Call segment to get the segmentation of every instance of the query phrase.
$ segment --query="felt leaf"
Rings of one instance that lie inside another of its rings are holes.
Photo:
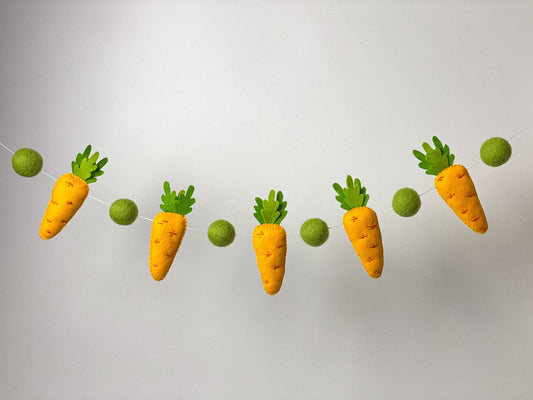
[[[73,163],[72,168],[72,173],[77,176],[79,176],[79,165],[77,163]]]
[[[453,164],[454,156],[450,154],[450,149],[448,145],[443,145],[441,141],[434,135],[432,139],[436,148],[434,150],[428,143],[424,142],[422,146],[426,153],[425,155],[417,150],[413,150],[413,153],[418,160],[420,160],[419,167],[426,170],[426,174],[437,175],[444,169]]]
[[[443,152],[444,148],[442,142],[435,136],[434,135],[432,139],[433,141],[433,142],[436,147],[437,148]]]
[[[186,195],[187,198],[191,198],[194,191],[194,187],[191,185],[190,185],[187,190]]]
[[[281,224],[282,221],[286,216],[288,212],[285,210],[281,212],[280,211],[280,215],[274,223],[277,224]]]
[[[439,149],[435,149],[428,153],[427,158],[428,161],[431,165],[433,170],[438,171],[436,170],[441,171],[449,166],[449,161],[447,156],[442,154],[440,150]]]
[[[161,210],[165,212],[176,212],[177,200],[176,191],[171,191],[169,182],[165,181],[163,185],[164,193],[161,197],[162,204],[160,206]]]
[[[88,163],[95,165],[95,169],[97,168],[96,163],[98,159],[99,155],[99,152],[95,152],[89,159],[88,157]]]
[[[83,158],[80,164],[76,164],[73,173],[79,177],[85,180],[89,179],[91,174],[91,171],[87,171],[87,162],[86,164],[87,159]]]
[[[255,200],[257,204],[254,208],[255,211],[254,216],[260,224],[270,223],[271,224],[280,224],[287,214],[286,208],[287,202],[283,200],[283,195],[281,191],[277,192],[271,190],[267,199],[262,200],[259,196]]]
[[[91,159],[83,158],[81,163],[80,164],[80,169],[82,169],[88,171],[89,173],[94,171],[98,168],[97,167],[94,162],[94,157],[91,157]]]
[[[346,197],[345,198],[345,202],[349,205],[354,206],[355,209],[355,205],[359,203],[358,202],[360,194],[358,188],[356,189],[352,187],[353,188],[347,188],[345,189],[345,193]]]
[[[277,211],[279,206],[279,202],[275,200],[275,191],[271,189],[268,199],[263,201],[263,207],[261,211],[262,216],[266,223],[274,223],[281,214]]]
[[[194,186],[190,185],[189,186],[186,192],[180,192],[177,198],[176,207],[176,212],[184,216],[192,211],[192,206],[196,201],[192,196],[194,190]]]
[[[423,149],[426,151],[426,155],[434,150],[432,148],[427,142],[424,142],[422,145]]]
[[[89,158],[90,153],[92,148],[93,147],[89,144],[84,151],[82,156],[84,156],[81,158]]]
[[[419,163],[418,166],[423,169],[429,169],[431,168],[431,164],[428,161],[424,160],[424,161]]]
[[[354,179],[348,174],[346,181],[346,188],[342,188],[338,183],[334,183],[333,186],[334,189],[339,195],[335,197],[337,201],[339,201],[341,208],[349,211],[354,208],[365,206],[367,204],[369,197],[366,193],[366,188],[361,186],[362,185],[359,179]]]
[[[419,160],[423,162],[426,161],[426,156],[424,154],[417,150],[413,150],[413,153],[415,157]]]
[[[79,176],[83,179],[87,180],[87,179],[91,178],[91,174],[97,167],[86,158],[83,158],[79,166],[79,171],[80,175]]]
[[[334,190],[339,194],[334,198],[340,203],[340,207],[348,211],[352,209],[346,202],[346,194],[344,190],[339,183],[334,183],[333,186]]]
[[[280,214],[280,216],[276,219],[274,223],[276,224],[280,224],[282,220],[286,217],[287,213],[286,209],[287,203],[286,201],[283,201],[283,195],[281,191],[278,191],[276,198],[279,204],[279,206],[278,210]]]
[[[99,152],[95,152],[92,156],[89,156],[92,148],[89,144],[85,149],[83,153],[77,153],[76,160],[71,163],[72,173],[78,176],[83,179],[88,183],[96,182],[96,177],[103,175],[102,167],[107,164],[108,159],[106,157],[97,163]]]
[[[354,186],[354,182],[351,176],[349,175],[347,175],[346,181],[347,189],[352,189]]]
[[[449,160],[449,164],[450,166],[453,165],[455,159],[455,155],[451,154],[448,156]]]
[[[344,192],[342,188],[339,183],[334,183],[333,186],[334,190],[340,195],[336,197],[340,202],[341,200],[339,198],[339,197],[343,199],[345,198],[345,196]]]
[[[353,208],[343,203],[341,203],[340,206],[342,208],[345,210],[349,211],[353,209]]]
[[[103,168],[107,163],[108,162],[108,158],[106,158],[108,157],[104,158],[97,163],[97,166],[99,170]]]
[[[254,206],[254,210],[257,212],[253,214],[260,224],[264,224],[265,222],[261,212],[263,205],[263,201],[261,198],[257,197],[256,196],[255,200],[257,204],[258,205]]]

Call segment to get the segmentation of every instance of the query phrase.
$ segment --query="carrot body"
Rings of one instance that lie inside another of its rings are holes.
[[[283,227],[277,224],[261,224],[256,227],[253,232],[253,246],[256,254],[257,262],[264,288],[267,294],[272,295],[276,294],[281,288],[285,270],[285,262],[287,249],[286,238],[286,233]]]
[[[39,234],[42,239],[49,239],[58,234],[75,214],[82,205],[87,197],[89,192],[89,187],[86,181],[70,172],[61,176],[55,183],[49,203],[43,217],[39,230]]]
[[[488,224],[485,214],[478,197],[472,180],[466,168],[461,165],[457,164],[449,167],[441,171],[435,178],[435,187],[442,198],[462,221],[475,232],[482,234],[488,230]]]
[[[382,239],[377,216],[375,212],[370,208],[366,207],[357,207],[347,212],[343,218],[343,224],[348,237],[352,244],[355,251],[359,257],[368,275],[373,278],[378,278],[381,276],[384,263]]]
[[[187,219],[183,215],[172,212],[160,212],[154,219],[152,225],[150,242],[149,259],[150,272],[154,280],[159,281],[164,279],[169,270],[172,263],[179,248],[185,233],[187,225]]]

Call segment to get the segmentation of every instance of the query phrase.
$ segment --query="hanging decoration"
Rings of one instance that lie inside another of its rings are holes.
[[[309,219],[302,224],[300,231],[300,236],[304,242],[310,246],[315,247],[320,246],[326,242],[329,236],[329,229],[327,223],[321,219],[317,218]]]
[[[402,188],[397,191],[393,196],[392,205],[393,210],[399,215],[403,217],[410,217],[415,215],[419,210],[421,206],[421,200],[419,195],[414,189],[410,188]]]
[[[489,139],[483,143],[480,149],[480,157],[483,162],[487,165],[493,167],[501,166],[509,160],[511,156],[512,152],[511,146],[508,141],[500,137],[494,137]]]
[[[416,150],[412,150],[415,157],[420,160],[419,167],[426,170],[426,174],[433,175],[437,175],[434,181],[435,187],[442,198],[462,221],[475,232],[483,234],[487,231],[488,227],[486,216],[480,202],[472,180],[466,168],[462,165],[453,163],[455,156],[451,153],[448,145],[443,145],[441,141],[434,135],[433,142],[436,148],[434,150],[426,141],[421,145],[426,152],[426,155]]]
[[[263,284],[264,290],[270,295],[274,295],[280,290],[285,272],[285,263],[287,248],[285,229],[280,224],[287,214],[286,208],[287,202],[283,200],[283,195],[281,191],[277,192],[271,190],[267,199],[256,198],[256,203],[254,216],[260,224],[254,230],[252,235],[253,239],[253,245],[256,255],[257,263]]]
[[[175,191],[171,191],[169,182],[165,181],[163,186],[164,188],[164,193],[161,197],[163,204],[160,205],[162,212],[158,213],[153,220],[150,241],[149,264],[150,268],[150,272],[154,280],[159,281],[163,280],[167,274],[176,255],[184,236],[187,226],[187,220],[185,216],[192,211],[192,205],[196,202],[192,195],[195,189],[191,184],[186,191],[181,191],[177,196]]]
[[[209,227],[207,233],[209,241],[214,245],[218,247],[225,247],[231,244],[235,237],[235,229],[231,223],[225,220],[215,220]]]
[[[100,153],[96,152],[90,157],[91,147],[89,144],[83,153],[78,153],[75,161],[72,161],[72,173],[68,173],[63,175],[57,180],[52,192],[51,198],[43,217],[39,231],[39,234],[42,239],[49,239],[54,237],[62,230],[83,204],[89,193],[89,188],[88,184],[96,182],[98,176],[103,174],[102,168],[106,165],[109,159],[105,158],[97,162]]]
[[[40,173],[42,169],[43,165],[43,160],[41,155],[36,151],[32,149],[26,148],[21,148],[15,152],[12,158],[12,166],[16,173],[24,177],[33,177]]]
[[[131,199],[127,199],[118,199],[112,203],[109,209],[109,214],[111,219],[116,223],[120,225],[131,225],[136,219],[138,215],[138,209],[136,204]]]
[[[434,185],[438,193],[461,220],[475,232],[482,234],[488,230],[487,220],[471,178],[466,168],[459,164],[454,164],[455,157],[448,148],[435,135],[432,139],[435,148],[425,142],[421,145],[426,154],[413,149],[414,156],[420,161],[419,165],[429,175],[435,175]],[[280,224],[287,215],[286,202],[281,191],[271,190],[266,200],[257,197],[254,216],[260,224],[253,229],[252,242],[256,254],[257,264],[265,292],[270,295],[278,293],[281,288],[285,272],[285,262],[287,250],[287,234]],[[343,218],[343,226],[350,241],[368,275],[373,278],[380,278],[384,263],[382,238],[376,212],[367,206],[369,196],[359,180],[347,175],[345,188],[334,182],[335,198],[346,212]],[[91,144],[71,162],[72,172],[62,175],[55,183],[50,200],[43,217],[39,232],[41,238],[50,239],[59,233],[76,213],[89,195],[89,185],[105,172],[101,169],[108,163],[107,157],[98,161],[99,153],[91,154]],[[190,185],[186,191],[171,191],[169,182],[164,181],[161,212],[152,219],[140,217],[152,222],[149,253],[150,272],[154,280],[161,281],[166,277],[187,230],[187,215],[192,211],[194,186]],[[29,148],[22,148],[15,152],[0,143],[7,150],[12,153],[12,167],[17,174],[24,177],[32,177],[42,173],[55,180],[43,170],[43,158],[38,152]],[[493,137],[484,142],[480,149],[481,161],[492,168],[502,165],[510,159],[512,150],[508,141],[500,137]],[[396,192],[392,200],[392,208],[400,217],[413,217],[421,207],[420,195],[412,188],[405,187]],[[311,247],[319,247],[328,240],[330,227],[320,218],[310,218],[302,224],[299,233],[302,240]],[[109,216],[118,225],[131,225],[140,214],[134,200],[121,198],[110,204],[92,197],[96,200],[109,206]],[[210,242],[217,247],[225,247],[233,243],[236,234],[234,226],[228,221],[220,219],[213,222],[205,232]],[[527,124],[514,134],[511,139],[527,126],[533,124]]]
[[[359,179],[353,179],[349,174],[346,179],[346,187],[342,188],[339,183],[334,183],[333,187],[339,196],[335,197],[340,204],[340,207],[348,211],[343,218],[343,225],[346,233],[355,251],[369,276],[376,279],[380,277],[382,273],[384,263],[382,239],[377,216],[374,210],[366,206],[370,197],[366,192],[366,188],[362,186]]]

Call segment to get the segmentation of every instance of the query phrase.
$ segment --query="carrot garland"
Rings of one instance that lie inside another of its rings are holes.
[[[42,239],[49,239],[55,236],[62,230],[83,204],[89,193],[89,183],[96,182],[96,178],[104,173],[102,169],[108,161],[106,157],[97,162],[100,153],[96,152],[90,157],[91,145],[88,145],[83,153],[78,153],[75,161],[72,161],[72,173],[68,173],[61,176],[55,183],[49,203],[43,217],[39,230],[39,234]]]
[[[185,215],[191,212],[195,199],[191,197],[195,189],[191,184],[186,191],[181,191],[177,196],[175,191],[171,191],[169,182],[165,181],[163,186],[164,188],[164,193],[161,197],[162,203],[160,207],[162,211],[155,216],[152,225],[150,241],[149,262],[150,272],[154,280],[159,281],[163,280],[167,274],[176,255],[184,236],[187,226],[187,220]]]
[[[435,149],[428,143],[421,144],[426,154],[413,149],[414,156],[420,161],[419,166],[430,175],[435,175],[435,187],[442,198],[462,221],[475,232],[482,234],[488,230],[487,220],[471,178],[466,168],[458,164],[454,165],[455,156],[451,152],[435,135],[432,139]],[[380,278],[384,263],[382,238],[376,212],[367,206],[369,196],[359,180],[347,175],[345,188],[334,182],[333,187],[337,194],[336,198],[341,208],[347,211],[343,217],[343,226],[352,245],[368,275],[373,278]],[[285,229],[280,225],[287,213],[282,191],[271,190],[266,200],[257,197],[254,216],[260,224],[253,231],[253,244],[264,289],[270,296],[278,293],[281,288],[285,272],[287,246]],[[102,169],[108,162],[107,158],[98,161],[99,153],[91,154],[91,144],[72,161],[72,173],[63,174],[56,182],[38,233],[42,239],[50,239],[62,230],[83,204],[89,193],[89,184],[94,182],[104,173]],[[165,278],[179,249],[187,228],[186,215],[192,211],[194,186],[190,185],[186,191],[171,191],[169,182],[164,181],[161,210],[153,219],[150,241],[149,268],[153,279],[159,281]]]
[[[421,151],[413,150],[414,156],[421,161],[418,166],[426,170],[427,175],[436,175],[434,183],[439,194],[442,198],[461,220],[470,228],[477,233],[484,234],[488,229],[488,225],[487,220],[479,199],[473,182],[466,168],[460,164],[454,165],[453,163],[455,156],[451,153],[448,145],[443,145],[441,141],[435,136],[432,138],[435,146],[435,150],[427,143],[423,143],[422,146],[426,153],[425,156]]]
[[[268,295],[275,295],[281,288],[283,279],[285,272],[285,263],[287,248],[286,237],[286,233],[284,229],[280,224],[287,214],[286,208],[287,202],[283,200],[283,195],[281,191],[276,192],[271,189],[268,199],[255,198],[256,203],[254,216],[261,225],[256,226],[253,232],[253,245],[256,255],[257,263],[263,284],[264,289]]]
[[[338,196],[334,197],[339,201],[341,208],[347,210],[343,218],[343,226],[353,247],[365,269],[368,275],[373,278],[378,278],[381,276],[384,263],[382,241],[381,234],[376,213],[370,208],[366,206],[370,197],[366,192],[366,188],[362,186],[359,179],[354,179],[348,174],[346,182],[346,188],[342,188],[337,182],[332,185]]]

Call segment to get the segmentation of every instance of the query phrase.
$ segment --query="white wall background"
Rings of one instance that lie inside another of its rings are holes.
[[[533,118],[533,1],[443,2],[418,1],[359,2],[323,1],[93,2],[0,2],[0,138],[10,148],[33,147],[44,156],[46,171],[56,177],[68,171],[71,159],[89,143],[110,159],[103,176],[91,188],[91,195],[109,202],[124,196],[136,200],[142,215],[152,218],[158,212],[164,179],[177,188],[195,184],[197,201],[188,226],[204,230],[215,218],[229,219],[241,234],[228,249],[214,248],[203,233],[188,231],[168,276],[161,284],[152,280],[147,266],[150,223],[141,219],[128,228],[112,223],[106,207],[90,198],[61,234],[49,242],[39,239],[38,228],[54,182],[46,177],[22,178],[12,172],[9,153],[1,148],[0,390],[4,399],[423,399],[523,399],[533,396],[533,370],[532,165],[533,126],[512,140],[513,158],[500,169],[477,165],[470,170],[489,220],[489,232],[481,237],[463,226],[434,191],[424,196],[421,212],[411,219],[403,219],[389,210],[394,191],[407,185],[421,192],[432,187],[432,178],[420,171],[411,151],[435,134],[450,145],[458,163],[475,164],[481,143],[491,136],[507,137]],[[368,278],[341,228],[332,229],[329,242],[319,248],[307,247],[296,234],[289,236],[286,277],[280,294],[270,297],[263,292],[251,242],[253,198],[282,189],[288,202],[287,231],[295,233],[306,218],[321,217],[331,225],[340,225],[343,212],[337,205],[331,185],[349,173],[362,179],[370,194],[369,206],[379,211],[386,258],[382,279]]]

